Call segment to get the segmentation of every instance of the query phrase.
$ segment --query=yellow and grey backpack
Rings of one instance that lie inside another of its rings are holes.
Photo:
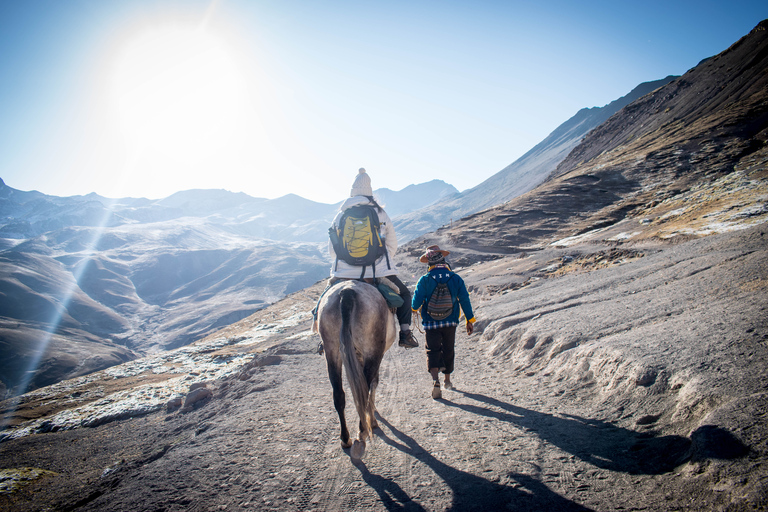
[[[337,227],[332,226],[329,230],[329,235],[337,257],[351,265],[363,267],[363,276],[366,266],[373,265],[380,256],[386,253],[386,247],[380,235],[380,224],[376,210],[372,205],[356,205],[345,210],[340,219]]]

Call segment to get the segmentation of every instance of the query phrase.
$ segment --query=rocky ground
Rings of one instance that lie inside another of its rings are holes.
[[[589,240],[467,265],[460,270],[473,291],[479,331],[470,337],[459,331],[454,390],[444,390],[442,400],[432,400],[423,349],[405,350],[395,346],[384,358],[377,401],[380,427],[361,462],[355,462],[341,449],[324,359],[314,353],[316,339],[310,332],[310,309],[323,283],[298,293],[194,345],[39,390],[4,406],[10,425],[0,446],[0,509],[7,510],[758,510],[768,507],[768,324],[765,320],[768,301],[767,229],[763,225],[674,244],[657,240],[612,246]],[[349,399],[347,413],[355,433],[354,410]]]

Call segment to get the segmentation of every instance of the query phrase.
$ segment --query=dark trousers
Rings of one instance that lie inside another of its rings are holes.
[[[385,276],[398,287],[399,295],[403,298],[404,302],[403,305],[397,308],[396,314],[399,324],[403,325],[404,324],[410,326],[412,317],[411,299],[412,297],[410,292],[405,284],[395,275]]]
[[[425,334],[428,372],[430,368],[438,368],[445,374],[450,374],[454,371],[455,346],[456,326],[449,326],[435,329],[427,329]]]

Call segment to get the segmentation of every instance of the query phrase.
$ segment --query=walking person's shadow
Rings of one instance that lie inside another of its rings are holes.
[[[652,433],[640,432],[623,428],[604,421],[584,418],[574,415],[562,414],[557,416],[516,406],[485,395],[455,390],[465,396],[483,405],[464,404],[443,400],[446,405],[509,423],[526,430],[535,432],[538,437],[577,457],[598,467],[612,471],[634,474],[660,474],[668,472],[685,462],[705,458],[733,459],[745,455],[749,450],[734,435],[723,429],[712,426],[702,426],[692,433],[690,438],[676,435],[658,436]]]
[[[375,434],[387,444],[418,460],[427,466],[450,487],[452,494],[452,502],[448,510],[464,511],[479,510],[508,510],[531,511],[551,510],[566,511],[586,511],[591,510],[553,492],[541,482],[527,475],[512,473],[506,475],[517,483],[516,487],[493,482],[468,472],[451,467],[433,456],[413,439],[397,429],[377,414],[378,421],[390,431],[393,437],[389,437],[381,428]],[[425,510],[422,506],[414,502],[402,488],[393,481],[372,473],[362,461],[356,464],[365,482],[376,490],[388,510]]]

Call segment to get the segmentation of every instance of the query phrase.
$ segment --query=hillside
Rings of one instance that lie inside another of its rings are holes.
[[[354,461],[339,446],[338,427],[324,360],[316,354],[309,311],[325,283],[319,282],[190,345],[47,387],[3,403],[7,428],[0,436],[0,464],[3,486],[0,507],[10,510],[601,510],[763,510],[768,507],[768,324],[764,321],[768,299],[768,97],[768,24],[767,20],[727,50],[652,93],[623,108],[585,138],[542,185],[503,205],[479,212],[407,244],[396,259],[403,278],[413,282],[425,269],[415,260],[427,244],[438,243],[453,252],[448,258],[470,287],[478,323],[472,337],[458,330],[455,388],[433,401],[422,350],[391,349],[384,357],[377,396],[379,428],[362,461]],[[353,435],[357,428],[350,403],[346,409]]]
[[[395,223],[402,240],[407,241],[475,212],[495,206],[528,192],[547,179],[557,166],[583,138],[588,133],[631,102],[672,81],[676,77],[670,76],[664,79],[643,83],[634,88],[630,93],[602,107],[584,108],[557,128],[543,140],[516,161],[478,185],[459,194],[446,197],[432,204],[398,217]]]
[[[458,253],[480,256],[522,253],[552,245],[565,245],[592,240],[616,244],[629,244],[650,238],[672,241],[730,230],[733,223],[745,219],[762,223],[767,213],[764,202],[766,142],[768,138],[768,77],[765,73],[767,57],[762,36],[766,24],[761,24],[750,34],[719,55],[705,61],[681,77],[624,108],[586,136],[540,187],[500,206],[482,211],[409,244],[412,256],[428,241],[456,248]]]

